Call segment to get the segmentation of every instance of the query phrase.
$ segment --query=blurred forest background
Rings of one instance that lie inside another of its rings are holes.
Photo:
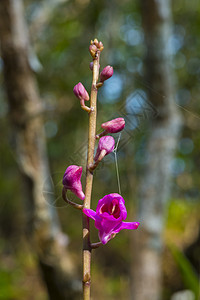
[[[128,214],[127,221],[140,221],[141,225],[137,232],[123,231],[105,246],[93,251],[92,268],[92,299],[149,299],[154,300],[199,299],[200,243],[200,172],[200,104],[199,100],[200,88],[200,4],[198,0],[157,1],[81,0],[25,0],[23,16],[27,25],[20,24],[22,31],[16,29],[16,36],[24,33],[24,37],[17,39],[19,45],[25,45],[21,52],[13,51],[10,57],[19,55],[21,62],[27,51],[30,68],[23,75],[27,80],[27,87],[35,89],[36,104],[29,105],[19,97],[15,103],[17,85],[12,81],[21,76],[26,67],[20,72],[20,66],[13,61],[3,73],[9,54],[8,40],[10,25],[6,24],[8,32],[4,34],[4,24],[9,20],[5,2],[1,0],[0,9],[1,16],[0,27],[1,48],[0,59],[0,125],[1,131],[0,154],[0,188],[1,192],[0,213],[0,300],[25,299],[42,300],[47,299],[47,289],[50,299],[80,299],[81,273],[82,224],[80,213],[64,203],[61,196],[63,174],[69,164],[85,165],[87,140],[88,116],[81,109],[72,89],[80,80],[90,92],[91,79],[89,46],[90,40],[96,37],[105,44],[101,57],[101,70],[108,64],[113,66],[114,74],[98,92],[98,115],[97,128],[100,133],[101,123],[116,117],[125,117],[127,127],[121,134],[117,151],[121,191],[126,202]],[[119,190],[114,154],[110,154],[95,172],[92,208],[96,208],[97,201],[105,195]],[[42,152],[38,156],[32,143],[33,158],[37,164],[28,170],[26,158],[30,144],[21,143],[21,139],[28,139],[34,133],[43,146],[39,147]],[[92,223],[92,241],[98,241],[97,233]],[[10,14],[15,25],[17,14]],[[10,4],[16,12],[22,8]],[[29,116],[30,110],[33,114],[28,121],[24,117]],[[29,36],[30,44],[22,43]],[[45,147],[45,139],[47,144],[47,158]],[[16,0],[7,3],[21,3]],[[81,180],[84,186],[84,172]],[[182,293],[182,298],[178,298],[178,293]],[[64,256],[69,258],[63,263]],[[40,168],[40,159],[44,167]],[[45,136],[41,135],[44,127]],[[26,88],[22,82],[21,89]],[[38,104],[39,110],[34,110]]]

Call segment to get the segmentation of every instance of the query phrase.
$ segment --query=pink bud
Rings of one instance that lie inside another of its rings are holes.
[[[85,88],[80,81],[78,84],[74,86],[73,93],[74,91],[75,96],[81,100],[87,101],[89,100],[89,96],[88,93]]]
[[[103,153],[104,151],[104,155],[103,156],[107,155],[114,150],[115,142],[114,138],[111,136],[105,136],[99,139],[99,141],[98,146],[94,160],[97,161],[102,151]]]
[[[62,182],[66,190],[68,189],[72,191],[76,196],[82,200],[86,199],[85,198],[85,196],[82,190],[81,178],[82,172],[82,168],[81,166],[71,165],[66,170],[63,177],[63,182]]]
[[[99,43],[97,38],[95,38],[93,42],[93,43],[97,48]]]
[[[108,66],[105,67],[100,74],[100,81],[103,82],[111,77],[112,77],[113,73],[113,67],[112,67],[108,65]]]
[[[93,44],[89,46],[89,50],[92,57],[95,57],[97,50],[97,49],[96,45]]]
[[[104,48],[103,43],[101,41],[98,43],[98,47],[101,52]]]
[[[115,119],[114,119],[110,121],[103,123],[101,126],[103,129],[110,133],[115,133],[119,132],[124,129],[125,125],[125,122],[124,118],[117,118]]]
[[[93,42],[93,40],[91,40],[91,45],[95,45],[98,49],[100,51],[102,51],[104,48],[103,43],[101,41],[97,41],[99,40],[95,38]]]

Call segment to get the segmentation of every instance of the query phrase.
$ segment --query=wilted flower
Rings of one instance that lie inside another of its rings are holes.
[[[97,205],[96,212],[93,210],[84,208],[83,211],[87,216],[95,220],[95,226],[99,231],[99,238],[102,244],[105,244],[111,239],[120,231],[124,229],[137,229],[140,223],[138,222],[122,222],[127,218],[127,213],[124,200],[122,196],[116,193],[114,193],[105,196],[99,200]]]
[[[113,67],[112,67],[108,65],[108,66],[105,67],[100,74],[100,81],[103,82],[111,77],[112,77],[113,73]]]
[[[66,170],[63,177],[63,181],[62,182],[66,190],[68,189],[72,191],[76,196],[82,200],[86,199],[85,198],[85,196],[82,190],[81,178],[82,172],[82,166],[70,165]]]
[[[89,95],[85,88],[81,82],[78,83],[78,84],[74,86],[73,93],[74,91],[75,96],[81,100],[88,101],[89,99]]]
[[[114,119],[110,121],[106,122],[101,125],[101,127],[109,133],[115,133],[119,132],[124,129],[125,125],[125,122],[124,118],[117,118],[115,119]]]
[[[114,150],[115,142],[114,138],[111,136],[105,136],[101,138],[100,139],[98,145],[98,146],[95,157],[94,158],[95,161],[97,161],[97,159],[98,161],[100,154],[102,158],[101,159],[105,156],[107,155]]]

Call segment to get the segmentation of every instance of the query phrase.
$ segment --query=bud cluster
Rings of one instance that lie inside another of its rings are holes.
[[[101,51],[100,52],[104,49],[103,43],[101,41],[99,42],[95,37],[94,42],[92,39],[89,47],[89,49],[90,53],[93,58],[97,57],[96,56],[97,51]]]

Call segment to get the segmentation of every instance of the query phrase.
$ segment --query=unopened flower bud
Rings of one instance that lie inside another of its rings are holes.
[[[100,41],[98,44],[98,48],[101,52],[104,48],[103,43]]]
[[[89,96],[88,93],[85,88],[80,81],[78,84],[74,86],[73,93],[74,91],[75,96],[81,100],[87,101],[89,100]]]
[[[117,118],[115,119],[114,119],[110,121],[106,122],[101,125],[101,127],[109,133],[115,133],[119,132],[124,129],[125,125],[125,122],[124,118]]]
[[[90,62],[90,63],[89,67],[92,72],[93,69],[93,62]]]
[[[79,198],[82,200],[86,199],[85,198],[85,196],[82,190],[81,178],[82,172],[82,168],[81,166],[71,165],[66,170],[63,177],[63,182],[62,182],[66,190],[68,189],[72,192]]]
[[[89,48],[90,53],[93,58],[95,57],[97,51],[97,47],[93,44],[94,45],[90,45]]]
[[[111,77],[112,77],[113,73],[113,67],[112,67],[108,65],[108,66],[105,67],[100,74],[100,81],[103,82]]]
[[[113,137],[111,136],[105,136],[101,138],[100,139],[98,145],[98,146],[95,157],[94,158],[95,162],[96,161],[98,160],[101,153],[103,153],[101,160],[104,156],[106,156],[107,155],[114,150],[115,145],[115,141]]]
[[[97,38],[95,38],[93,42],[96,47],[98,47],[98,45],[99,43]]]

